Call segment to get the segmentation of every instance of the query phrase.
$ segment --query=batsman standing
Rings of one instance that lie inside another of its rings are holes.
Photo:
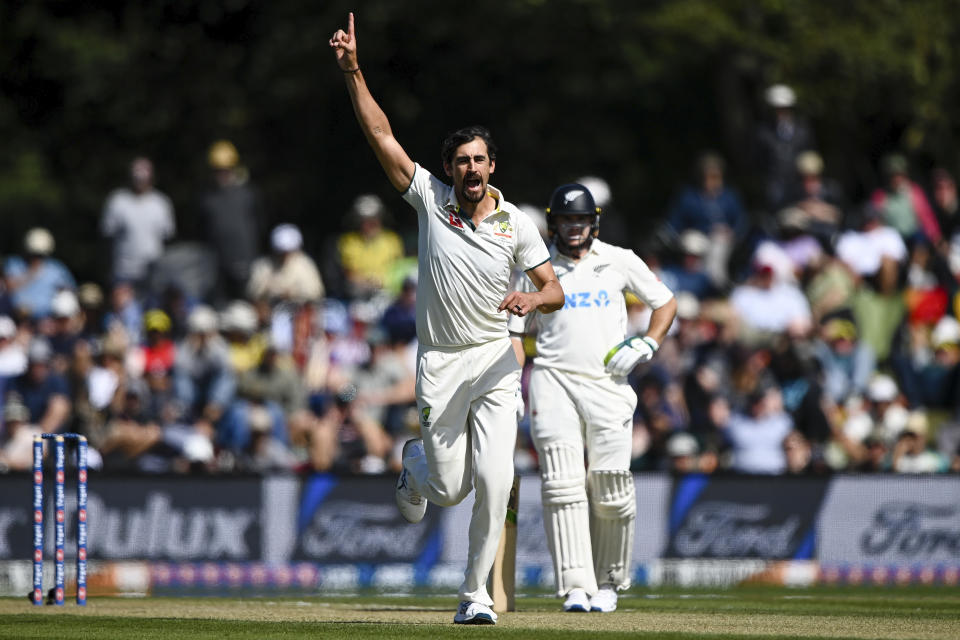
[[[564,306],[563,292],[551,264],[548,251],[533,222],[487,181],[495,169],[496,149],[487,129],[475,126],[456,131],[444,141],[441,151],[443,169],[454,185],[450,187],[410,159],[393,135],[387,118],[368,90],[358,62],[353,13],[349,14],[347,31],[338,30],[330,40],[361,128],[391,182],[418,214],[418,290],[416,310],[419,347],[416,390],[422,437],[404,444],[403,467],[395,493],[402,516],[414,523],[424,517],[427,500],[443,507],[457,504],[475,489],[475,504],[469,529],[468,558],[455,624],[494,624],[497,618],[486,585],[503,526],[512,481],[520,368],[507,331],[507,314],[522,317],[535,310],[547,314]],[[508,292],[513,266],[525,271],[534,285],[526,292]]]
[[[636,502],[630,465],[633,415],[638,400],[626,377],[637,364],[651,360],[675,317],[677,304],[671,292],[632,251],[598,241],[600,211],[586,186],[568,183],[555,190],[546,209],[551,256],[567,299],[563,311],[548,316],[535,313],[510,318],[509,327],[518,359],[523,360],[522,335],[535,332],[537,354],[528,384],[532,439],[539,455],[544,523],[554,565],[559,596],[565,596],[564,611],[615,611],[618,591],[629,587]],[[626,336],[627,320],[624,292],[632,292],[653,309],[646,336]],[[521,277],[519,289],[530,290],[532,283]],[[587,450],[587,470],[584,464],[584,444]]]

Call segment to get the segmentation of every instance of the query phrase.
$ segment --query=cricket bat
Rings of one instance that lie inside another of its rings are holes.
[[[517,537],[517,519],[518,511],[520,475],[515,475],[513,481],[508,502],[504,528],[502,532],[490,578],[490,594],[494,602],[493,609],[499,613],[515,610],[516,549]]]

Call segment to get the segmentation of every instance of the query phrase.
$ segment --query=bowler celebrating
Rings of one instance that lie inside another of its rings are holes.
[[[555,189],[546,212],[552,254],[567,300],[562,312],[546,316],[535,314],[510,318],[509,326],[518,359],[523,360],[522,334],[536,332],[537,353],[529,383],[532,439],[539,455],[544,524],[556,574],[558,595],[565,596],[564,611],[615,611],[618,591],[629,587],[636,503],[630,466],[633,414],[638,400],[626,378],[636,365],[651,359],[674,319],[677,304],[671,292],[633,252],[597,240],[601,212],[587,188],[579,184],[568,184]],[[653,309],[647,335],[628,337],[624,291],[635,294]],[[519,287],[530,290],[530,282],[522,278]],[[588,471],[584,465],[584,442],[587,447]]]
[[[480,126],[457,130],[444,141],[441,151],[442,166],[453,184],[452,188],[412,161],[394,137],[386,116],[369,92],[358,63],[353,13],[349,14],[347,31],[338,30],[330,40],[361,128],[393,186],[417,212],[419,225],[418,286],[416,310],[419,347],[416,390],[422,438],[408,441],[403,448],[403,469],[396,488],[397,503],[404,518],[414,523],[423,519],[427,500],[443,507],[460,503],[474,488],[475,504],[469,529],[468,562],[464,580],[459,590],[460,605],[453,622],[465,624],[495,624],[496,618],[486,586],[502,530],[512,481],[520,368],[507,331],[507,314],[522,317],[535,310],[547,314],[563,307],[564,295],[534,223],[487,182],[495,169],[496,149],[488,131]],[[534,285],[529,291],[507,293],[514,265],[525,271]]]

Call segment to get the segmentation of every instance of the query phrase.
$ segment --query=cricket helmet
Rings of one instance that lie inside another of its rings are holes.
[[[550,238],[554,240],[562,251],[565,247],[565,242],[557,232],[560,217],[574,215],[592,215],[590,234],[584,244],[587,249],[598,234],[601,210],[596,204],[593,196],[588,188],[578,183],[571,183],[560,186],[553,192],[546,210],[547,229]]]

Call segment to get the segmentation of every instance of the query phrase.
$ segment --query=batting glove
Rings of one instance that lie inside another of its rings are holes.
[[[659,347],[658,342],[647,336],[641,337],[631,337],[618,344],[609,351],[604,359],[606,371],[615,377],[625,377],[639,364],[650,360]]]

